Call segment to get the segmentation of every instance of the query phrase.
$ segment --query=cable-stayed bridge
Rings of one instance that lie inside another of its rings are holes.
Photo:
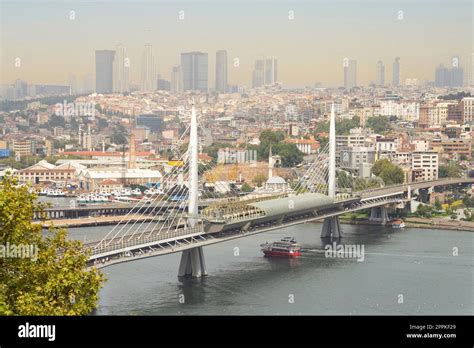
[[[182,253],[178,276],[190,276],[198,277],[207,274],[203,249],[204,246],[317,220],[323,221],[321,238],[336,239],[343,237],[338,215],[371,208],[371,219],[377,219],[383,223],[388,220],[387,207],[402,204],[410,200],[413,191],[454,184],[474,183],[474,179],[468,178],[437,180],[389,186],[362,190],[356,190],[349,176],[344,172],[337,170],[335,132],[335,120],[334,109],[331,113],[329,141],[326,147],[320,150],[314,161],[291,190],[283,193],[251,195],[243,197],[230,195],[213,201],[200,211],[197,209],[201,201],[208,200],[199,179],[207,169],[199,165],[198,160],[199,138],[198,133],[199,124],[194,106],[192,106],[190,127],[185,131],[189,133],[189,143],[187,151],[181,155],[172,171],[163,177],[161,187],[168,193],[155,198],[153,204],[160,207],[149,212],[145,207],[150,202],[140,201],[136,204],[140,216],[151,215],[152,219],[136,219],[136,214],[126,215],[121,222],[112,228],[100,241],[86,245],[90,252],[89,266],[104,267],[120,263],[178,252]]]

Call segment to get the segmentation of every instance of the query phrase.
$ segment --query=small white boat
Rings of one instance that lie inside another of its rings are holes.
[[[142,196],[142,194],[141,190],[138,188],[135,189],[131,191],[131,196]]]
[[[394,229],[400,229],[405,228],[406,225],[405,224],[403,220],[399,219],[398,220],[394,220],[391,225],[392,225],[393,230]]]

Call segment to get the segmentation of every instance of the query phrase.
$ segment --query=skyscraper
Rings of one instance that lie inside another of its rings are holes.
[[[353,87],[357,86],[357,61],[355,60],[347,60],[347,62],[344,67],[344,86],[346,89],[350,89]]]
[[[436,67],[435,74],[435,87],[462,87],[464,84],[464,73],[463,68],[459,66],[459,60],[457,57],[453,57],[453,62],[457,62],[450,69],[441,64]]]
[[[183,79],[181,66],[175,66],[172,68],[171,79],[171,91],[174,92],[182,92],[183,90]]]
[[[462,87],[464,84],[464,73],[463,69],[460,65],[460,58],[456,56],[452,58],[451,79],[451,86],[454,87]]]
[[[441,64],[436,68],[435,73],[435,86],[437,87],[441,87],[450,86],[451,84],[450,77],[450,72],[448,68],[447,68],[442,64]]]
[[[265,59],[265,68],[264,81],[266,85],[271,85],[277,82],[277,59],[274,57],[270,57]]]
[[[396,57],[394,63],[393,62],[392,81],[392,86],[399,86],[400,84],[400,58],[398,57]]]
[[[375,82],[376,86],[384,86],[385,82],[385,68],[382,61],[379,60],[377,63],[376,68],[376,78]]]
[[[265,60],[261,59],[263,60],[256,60],[255,63],[252,79],[252,86],[253,88],[260,87],[264,85],[265,65]]]
[[[122,93],[129,92],[129,70],[130,64],[129,60],[126,56],[126,48],[121,44],[116,45],[116,55],[114,60],[113,69],[113,91],[117,93]]]
[[[141,80],[140,87],[141,91],[152,91],[156,90],[156,75],[154,58],[152,50],[152,44],[146,44],[143,51],[142,56],[141,76]]]
[[[111,50],[98,50],[95,52],[96,74],[96,89],[95,89],[97,93],[113,93],[113,64],[115,55],[115,51]]]
[[[204,92],[208,92],[208,54],[201,52],[190,52],[186,53],[181,53],[181,64],[183,80],[183,91],[194,90]]]
[[[277,66],[277,59],[274,57],[266,57],[268,58],[260,59],[256,60],[252,77],[252,85],[255,89],[255,87],[260,87],[264,85],[272,85],[278,81]]]
[[[228,59],[227,55],[227,51],[223,50],[220,50],[216,52],[216,80],[215,87],[216,91],[223,93],[227,92],[227,83],[228,85],[227,78],[228,73],[227,66]]]

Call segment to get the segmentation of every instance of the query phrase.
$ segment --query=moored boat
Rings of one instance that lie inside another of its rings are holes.
[[[393,229],[400,229],[405,227],[406,226],[403,220],[399,219],[395,220],[391,223]]]

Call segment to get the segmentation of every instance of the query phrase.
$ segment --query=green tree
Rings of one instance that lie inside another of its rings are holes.
[[[360,118],[357,116],[355,116],[351,119],[344,119],[337,122],[336,123],[336,133],[340,135],[345,135],[349,134],[351,129],[359,127],[360,123]],[[329,132],[329,122],[324,122],[318,124],[315,131],[317,133],[325,132]]]
[[[457,177],[461,177],[463,172],[463,168],[460,165],[453,161],[451,161],[446,165],[440,165],[438,169],[439,173],[438,173],[440,178],[453,177],[453,178]]]
[[[88,255],[85,251],[81,242],[68,240],[66,231],[62,229],[51,229],[47,237],[43,237],[41,224],[32,224],[33,211],[41,210],[45,206],[36,202],[36,196],[28,192],[28,188],[24,186],[18,187],[17,183],[7,175],[0,183],[0,246],[25,246],[38,251],[32,253],[30,258],[0,258],[0,315],[87,315],[95,308],[98,300],[98,292],[104,279],[103,274],[94,268],[86,269]]]
[[[259,159],[264,159],[268,158],[271,146],[272,151],[272,155],[278,155],[281,157],[282,165],[285,167],[292,167],[299,163],[303,162],[303,153],[299,150],[295,144],[287,143],[283,142],[285,135],[282,131],[278,131],[274,132],[270,130],[265,130],[261,132],[259,139],[260,139],[260,144],[257,149],[257,155]]]
[[[441,211],[442,209],[442,204],[439,199],[440,198],[436,198],[435,201],[435,205],[434,203],[435,208],[437,211]]]
[[[418,206],[415,215],[419,216],[420,217],[431,217],[432,215],[433,209],[434,208],[428,205],[421,204],[419,205]]]
[[[244,183],[241,187],[241,191],[244,192],[252,192],[253,190],[251,186],[247,183]]]
[[[98,120],[97,127],[98,125],[98,130],[100,131],[108,127],[108,123],[106,119],[102,118],[99,118]]]
[[[377,161],[374,165],[372,169],[373,174],[379,177],[384,181],[385,185],[399,184],[404,182],[404,174],[402,169],[392,163],[387,159],[382,159]]]
[[[303,153],[297,149],[296,144],[286,143],[278,143],[275,148],[275,153],[281,157],[282,165],[285,167],[293,167],[302,162],[303,160]]]
[[[257,174],[253,179],[253,181],[257,186],[261,186],[267,179],[268,178],[264,175],[262,174]]]
[[[376,133],[383,134],[387,133],[390,129],[390,122],[388,117],[386,116],[375,116],[367,119],[365,127],[373,129],[372,130]]]
[[[120,127],[115,128],[113,133],[110,138],[112,143],[119,145],[123,145],[128,143],[128,142],[125,129],[124,130],[123,125],[120,129]]]
[[[65,120],[63,116],[59,116],[54,114],[50,117],[48,124],[48,125],[50,128],[57,127],[64,127],[65,125]]]

